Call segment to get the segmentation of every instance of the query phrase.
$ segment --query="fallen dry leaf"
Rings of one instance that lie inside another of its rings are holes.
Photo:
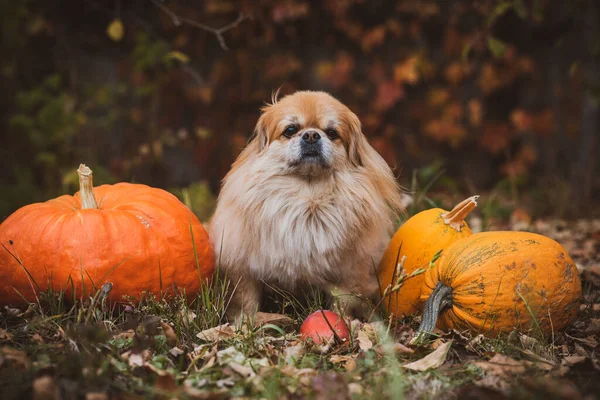
[[[167,342],[170,346],[176,346],[178,342],[178,338],[173,329],[171,326],[163,321],[160,321],[160,327],[161,327],[164,334],[166,336]]]
[[[108,393],[104,392],[87,392],[85,396],[85,400],[107,400],[110,398],[109,397]]]
[[[135,332],[133,329],[129,329],[129,330],[113,335],[113,340],[118,339],[133,339],[135,336]]]
[[[303,341],[296,344],[285,348],[284,353],[285,359],[287,364],[295,364],[301,359],[305,352]]]
[[[525,361],[519,361],[507,356],[497,353],[488,361],[478,361],[471,363],[485,372],[485,376],[481,379],[474,383],[478,386],[498,390],[508,395],[511,384],[515,378],[524,374],[532,363]]]
[[[589,336],[585,338],[580,338],[569,336],[567,336],[571,339],[584,344],[585,345],[590,347],[595,348],[600,344],[597,339],[597,338],[593,336]]]
[[[360,329],[357,335],[357,339],[359,347],[362,351],[367,351],[373,348],[373,343],[369,338],[367,334],[364,330]]]
[[[208,352],[212,345],[208,344],[202,344],[204,345],[195,346],[193,350],[189,353],[188,354],[188,358],[192,361],[194,361],[198,359],[204,358],[205,356]],[[216,345],[211,348],[216,349]],[[214,350],[215,355],[216,354],[216,350]]]
[[[550,368],[555,365],[554,361],[548,359],[541,356],[530,350],[527,349],[523,350],[522,348],[521,352],[525,357],[532,361],[543,363],[547,364]]]
[[[166,374],[158,375],[155,380],[154,387],[161,392],[166,393],[178,391],[178,387],[175,376],[172,374],[168,373]]]
[[[251,367],[239,364],[235,362],[230,362],[228,365],[231,369],[245,378],[248,378],[253,376],[256,375],[254,371]]]
[[[322,400],[337,399],[335,400],[349,399],[348,387],[342,374],[331,372],[326,372],[316,376],[311,380],[311,384],[313,391],[313,399]]]
[[[482,334],[478,334],[478,335],[471,339],[468,343],[466,347],[469,350],[474,352],[480,355],[480,351],[478,349],[485,340],[485,336]]]
[[[216,327],[205,330],[201,332],[196,335],[199,339],[211,342],[217,341],[219,340],[231,338],[235,336],[235,332],[231,326],[227,322],[226,324],[220,325]]]
[[[5,306],[5,311],[8,317],[16,318],[22,316],[22,312],[20,309],[16,308],[10,308],[9,306]]]
[[[135,367],[140,367],[144,365],[144,361],[142,355],[139,353],[133,353],[128,356],[127,360],[130,366]]]
[[[35,313],[37,309],[37,304],[33,303],[31,303],[26,310],[22,313],[18,315],[18,317],[26,319],[30,318],[35,315]]]
[[[10,361],[13,369],[16,367],[26,369],[30,368],[31,362],[27,355],[24,351],[19,350],[8,347],[2,347],[0,350],[0,364],[4,364],[5,361]]]
[[[583,363],[587,360],[587,356],[573,355],[575,356],[570,356],[566,357],[562,360],[562,364],[567,366],[571,366]]]
[[[589,324],[585,331],[585,333],[590,334],[597,334],[600,330],[600,318],[590,318],[589,320]]]
[[[13,339],[13,335],[9,332],[1,328],[0,329],[0,341],[10,341]]]
[[[44,339],[42,337],[39,333],[35,333],[32,337],[32,340],[38,343],[38,344],[42,344],[44,343]]]
[[[497,375],[502,375],[508,373],[519,374],[525,372],[526,368],[525,364],[510,357],[497,353],[488,361],[478,361],[471,363],[484,371]]]
[[[351,355],[345,355],[333,354],[335,355],[330,356],[329,360],[333,363],[336,364],[347,362],[349,360],[353,358]]]
[[[445,362],[447,355],[453,341],[449,341],[439,346],[435,351],[417,361],[402,365],[404,368],[416,371],[425,371],[429,369],[435,369],[441,366]]]
[[[537,362],[525,360],[516,360],[510,357],[497,353],[488,361],[478,361],[471,363],[483,370],[490,375],[494,375],[508,378],[520,375],[533,368],[548,371],[552,369],[553,365],[550,361],[543,359],[539,360],[542,362]]]
[[[446,344],[443,339],[439,338],[435,340],[430,344],[431,349],[435,350],[442,346]]]
[[[281,328],[286,328],[291,326],[295,324],[294,320],[287,316],[282,314],[275,313],[257,312],[255,316],[254,323],[255,329],[266,324],[271,324],[277,326]]]
[[[382,357],[386,355],[386,352],[389,353],[391,349],[396,354],[413,354],[414,350],[400,343],[392,343],[394,344],[384,346],[381,344],[376,345],[373,349],[375,353]]]
[[[60,390],[53,377],[49,376],[42,376],[34,379],[32,386],[32,400],[57,400],[61,399]]]
[[[347,361],[344,366],[347,371],[351,372],[357,369],[358,367],[357,363],[355,359],[351,359]]]
[[[152,354],[149,349],[145,349],[141,352],[127,351],[121,354],[121,357],[125,362],[126,360],[131,367],[140,367],[144,366],[147,361],[151,358]]]
[[[348,371],[352,371],[356,369],[357,368],[357,364],[355,358],[355,356],[351,355],[343,355],[335,354],[331,356],[330,356],[329,360],[334,364],[343,364],[345,369]]]
[[[180,312],[181,320],[184,326],[189,327],[191,322],[195,320],[197,316],[197,314],[193,311],[187,308],[180,310]]]
[[[174,347],[170,349],[169,352],[172,356],[177,357],[185,353],[184,350],[183,350],[178,347]]]
[[[600,287],[600,265],[592,265],[585,267],[582,272],[582,280],[590,283],[597,287]]]
[[[364,389],[360,384],[355,382],[352,382],[348,384],[348,391],[350,395],[355,396],[359,396],[363,394],[364,393]]]
[[[413,354],[414,352],[414,350],[400,343],[395,343],[394,345],[394,349],[397,354]]]
[[[172,374],[166,370],[159,368],[151,363],[144,363],[144,367],[153,372],[159,376],[166,376],[171,375],[172,377]]]

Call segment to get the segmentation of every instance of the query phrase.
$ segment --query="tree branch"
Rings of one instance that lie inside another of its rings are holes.
[[[152,0],[152,3],[156,5],[159,9],[169,16],[175,26],[179,26],[185,24],[198,28],[211,33],[215,35],[221,47],[225,51],[229,49],[225,41],[223,34],[236,27],[245,20],[249,19],[249,17],[240,12],[238,18],[232,22],[220,28],[214,28],[202,23],[183,17],[181,17],[176,14],[158,0]]]

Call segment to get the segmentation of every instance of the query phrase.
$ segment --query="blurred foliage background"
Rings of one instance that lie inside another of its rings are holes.
[[[404,187],[416,193],[413,205],[466,194],[488,193],[481,212],[500,215],[521,207],[527,214],[569,216],[598,214],[599,196],[600,5],[594,0],[469,1],[303,0],[126,0],[0,0],[0,85],[0,124],[1,128],[0,221],[21,206],[78,190],[75,169],[81,161],[93,167],[96,184],[124,181],[144,183],[173,191],[205,221],[210,217],[221,180],[251,134],[262,104],[280,87],[283,94],[301,89],[326,90],[347,104],[360,117],[370,142],[397,171]]]

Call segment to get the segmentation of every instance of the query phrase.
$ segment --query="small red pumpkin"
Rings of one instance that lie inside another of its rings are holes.
[[[310,338],[317,344],[327,343],[336,335],[341,341],[346,342],[350,340],[350,333],[344,320],[337,314],[331,311],[325,310],[318,310],[307,317],[300,328],[300,332],[302,339],[306,339]]]
[[[23,303],[22,296],[29,301],[36,301],[37,292],[50,288],[55,291],[63,290],[67,298],[93,295],[106,281],[114,284],[108,296],[108,300],[119,301],[125,295],[139,298],[143,291],[157,294],[173,292],[173,288],[184,289],[189,299],[196,295],[204,281],[212,276],[214,269],[214,255],[210,240],[203,226],[190,210],[173,195],[163,190],[139,184],[120,183],[92,188],[92,170],[82,164],[79,169],[80,191],[73,196],[66,195],[41,203],[32,204],[21,208],[8,217],[0,226],[0,305]]]

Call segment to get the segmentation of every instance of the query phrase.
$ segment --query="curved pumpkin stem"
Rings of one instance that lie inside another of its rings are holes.
[[[96,209],[98,208],[96,200],[94,196],[93,189],[93,173],[91,169],[84,164],[80,164],[80,165],[77,171],[79,177],[80,193],[81,205],[82,205],[81,209]]]
[[[441,215],[445,223],[453,228],[457,231],[460,232],[463,225],[465,219],[477,206],[477,199],[481,196],[476,195],[468,198],[461,202],[457,205],[449,212],[445,213]]]
[[[415,334],[415,338],[419,339],[420,336],[426,336],[433,332],[440,312],[447,307],[452,305],[452,291],[451,287],[445,285],[439,281],[436,287],[425,303],[421,323]]]

